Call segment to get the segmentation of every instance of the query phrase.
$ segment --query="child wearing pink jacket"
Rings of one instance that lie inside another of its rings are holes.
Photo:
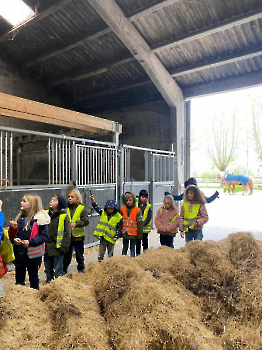
[[[163,204],[156,214],[155,220],[155,224],[157,231],[160,235],[160,244],[173,248],[174,248],[173,240],[176,235],[178,231],[178,227],[180,222],[180,216],[176,207],[175,207],[173,198],[170,194],[164,197]]]

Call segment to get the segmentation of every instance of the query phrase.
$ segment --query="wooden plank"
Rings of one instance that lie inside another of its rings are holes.
[[[4,116],[26,120],[55,125],[61,126],[69,128],[72,128],[72,124],[64,121],[64,122],[59,120],[55,120],[52,118],[34,115],[27,113],[0,108],[0,114]],[[79,127],[79,125],[75,125],[75,129],[79,129],[90,132],[97,133],[98,133],[100,129],[94,128],[89,126],[83,126]]]
[[[91,115],[81,113],[53,106],[30,100],[25,99],[10,95],[0,93],[0,108],[2,108],[11,111],[15,111],[23,113],[25,117],[31,115],[31,118],[35,117],[35,121],[39,121],[39,117],[43,120],[49,120],[49,123],[57,125],[64,125],[64,123],[67,123],[68,127],[84,130],[89,129],[98,129],[106,131],[114,132],[117,124],[113,121],[101,118],[96,117]],[[47,119],[43,119],[44,118],[49,118]]]

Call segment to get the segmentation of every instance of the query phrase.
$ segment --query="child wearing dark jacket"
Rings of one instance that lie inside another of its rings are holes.
[[[68,268],[71,262],[72,258],[73,250],[75,250],[77,265],[77,269],[79,273],[83,273],[85,269],[84,256],[84,250],[85,228],[89,222],[88,216],[88,212],[82,204],[82,198],[80,193],[77,189],[73,189],[73,190],[69,192],[68,201],[67,214],[69,218],[71,227],[72,228],[71,241],[68,253],[64,255],[63,268],[63,272],[64,274],[68,272]]]
[[[130,256],[135,258],[136,240],[138,239],[142,240],[143,230],[143,221],[141,209],[136,206],[136,198],[134,192],[125,192],[125,200],[126,204],[121,208],[122,216],[123,214],[122,223],[122,228],[123,246],[122,255],[127,255],[128,248],[130,243]]]
[[[143,219],[143,235],[142,240],[138,239],[137,238],[136,245],[136,255],[139,255],[141,252],[141,241],[143,246],[143,251],[144,251],[149,248],[148,247],[148,236],[151,230],[151,226],[152,220],[151,222],[152,216],[152,211],[151,206],[152,205],[147,202],[148,198],[148,194],[147,190],[141,190],[139,193],[139,199],[137,203],[138,208],[140,208],[142,213]]]
[[[67,201],[65,197],[64,197],[59,194],[54,194],[51,199],[49,205],[49,209],[48,213],[50,217],[51,221],[49,225],[49,235],[46,247],[44,259],[45,267],[46,279],[46,283],[48,283],[55,278],[57,278],[63,275],[63,261],[64,255],[68,252],[71,240],[71,227],[69,218],[66,212]]]
[[[90,198],[94,209],[101,217],[94,234],[100,240],[98,260],[100,263],[104,258],[105,252],[107,248],[108,253],[108,257],[113,257],[114,248],[116,241],[121,235],[121,225],[122,215],[118,211],[117,204],[115,200],[108,200],[105,205],[104,209],[100,208],[96,202],[94,196],[92,194]]]

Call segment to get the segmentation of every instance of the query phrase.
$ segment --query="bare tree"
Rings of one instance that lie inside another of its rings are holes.
[[[252,99],[251,104],[252,117],[253,121],[252,127],[255,150],[261,162],[262,162],[262,143],[261,136],[262,128],[260,124],[261,124],[262,114],[262,102],[257,99]]]
[[[236,126],[236,110],[231,116],[226,118],[224,114],[218,116],[214,116],[212,122],[211,132],[206,137],[207,152],[214,164],[220,171],[226,171],[229,163],[233,161],[238,141],[238,130]]]

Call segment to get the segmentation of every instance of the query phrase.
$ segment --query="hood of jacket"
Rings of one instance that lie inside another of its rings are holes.
[[[57,194],[58,196],[58,211],[62,211],[61,210],[66,208],[67,206],[67,199],[63,196],[59,194]]]
[[[124,195],[129,194],[133,197],[133,203],[131,207],[127,207],[130,208],[134,208],[136,205],[136,197],[135,193],[131,191],[128,191],[124,193],[126,194]],[[125,200],[125,204],[126,206],[126,202]]]
[[[42,225],[48,225],[50,222],[50,217],[46,211],[44,210],[37,212],[34,217],[34,218],[37,222],[37,225],[41,226]]]

